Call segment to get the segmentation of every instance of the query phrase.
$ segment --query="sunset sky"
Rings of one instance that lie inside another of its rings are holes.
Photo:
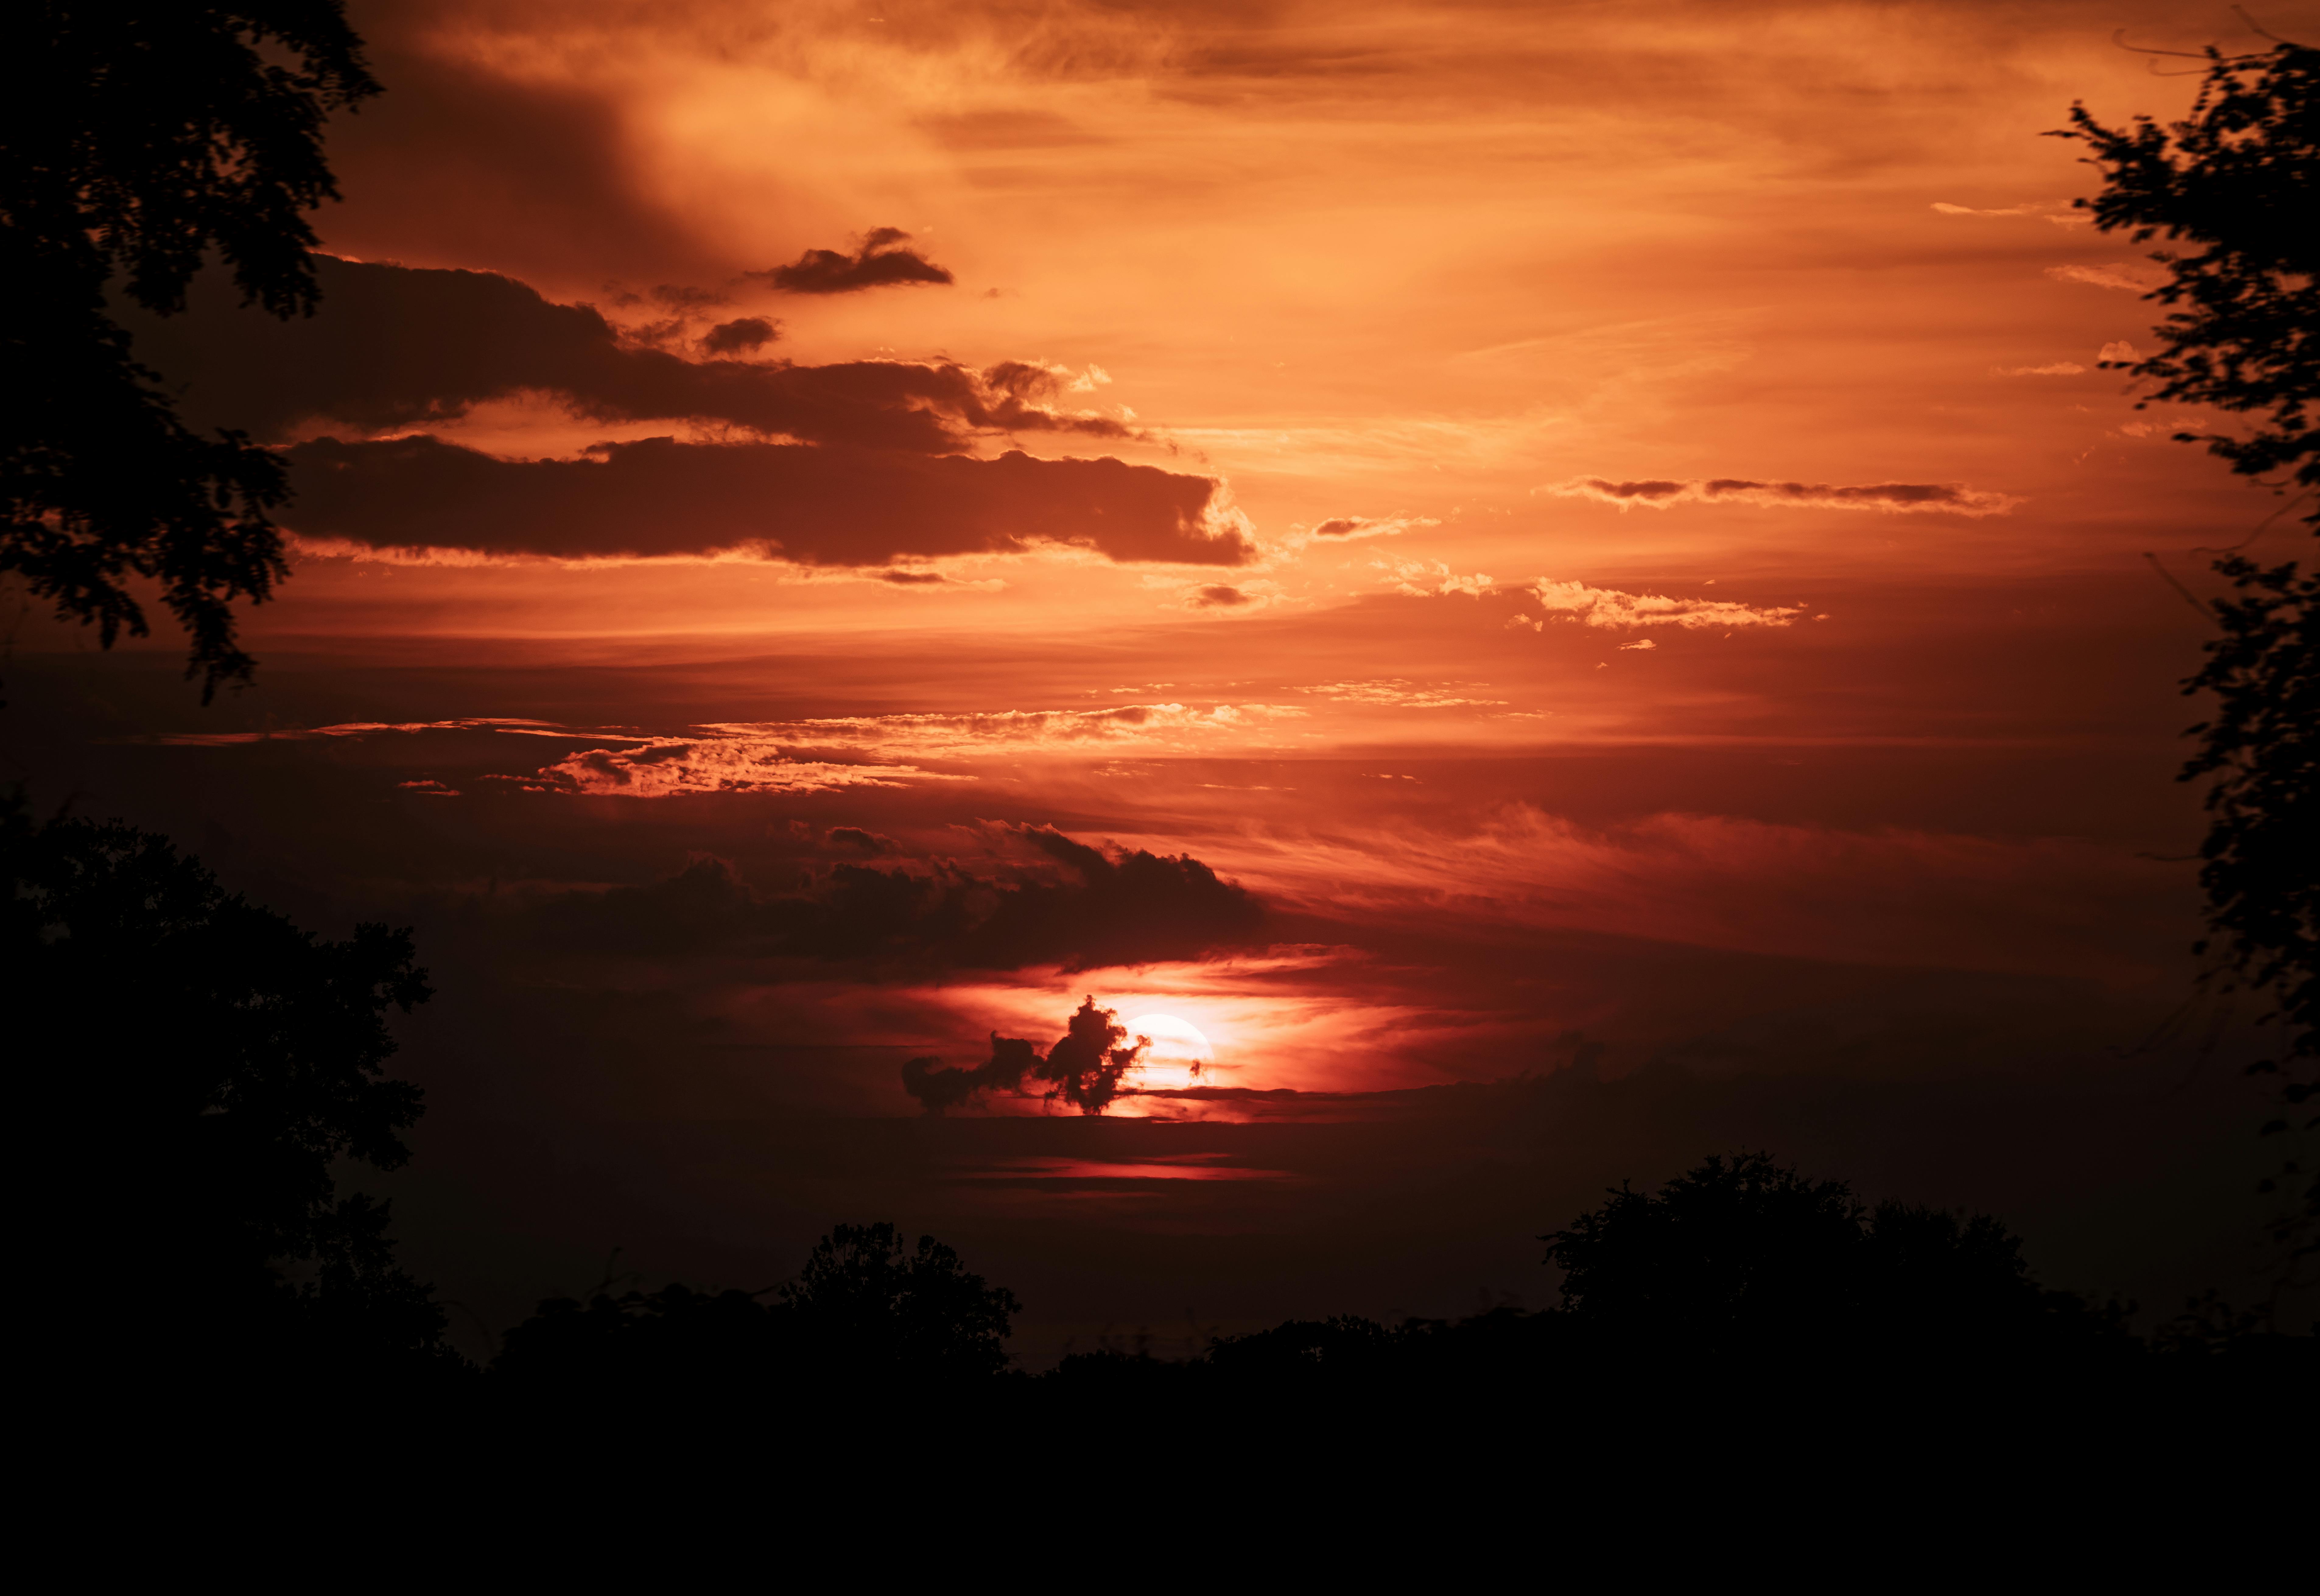
[[[938,1235],[1025,1299],[1024,1361],[1147,1327],[1158,1341],[1310,1312],[1456,1313],[1506,1294],[1550,1299],[1535,1241],[1619,1180],[1658,1181],[1708,1152],[1762,1147],[1876,1195],[1988,1208],[2021,1229],[2049,1281],[2159,1305],[2253,1264],[2245,1018],[2188,1000],[2198,793],[2172,781],[2203,623],[2177,589],[2274,508],[2098,367],[2150,349],[2152,264],[2070,208],[2094,176],[2054,130],[2079,99],[2107,122],[2189,105],[2178,50],[2250,37],[2229,7],[2149,4],[1011,4],[352,2],[385,95],[333,124],[317,316],[277,324],[210,284],[184,317],[131,322],[190,421],[245,428],[293,461],[294,577],[244,621],[258,683],[203,709],[168,633],[111,653],[12,601],[7,762],[39,801],[166,830],[235,887],[331,936],[360,919],[411,924],[440,995],[400,1029],[430,1109],[394,1193],[413,1272],[496,1324],[618,1268],[751,1289],[784,1275],[832,1220],[887,1218]],[[977,1070],[1000,1035],[1050,1047],[1083,997],[1167,1032],[1102,1117],[1001,1085],[929,1110],[903,1069]],[[2297,5],[2260,20],[2309,37],[2320,14]]]

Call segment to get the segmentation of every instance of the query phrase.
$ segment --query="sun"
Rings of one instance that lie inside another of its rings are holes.
[[[1208,1038],[1189,1021],[1165,1013],[1148,1013],[1127,1021],[1124,1028],[1131,1040],[1141,1038],[1148,1043],[1135,1077],[1136,1085],[1142,1090],[1180,1089],[1201,1084],[1201,1071],[1214,1060],[1214,1050]]]

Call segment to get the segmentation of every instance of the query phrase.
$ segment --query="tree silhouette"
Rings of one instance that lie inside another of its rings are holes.
[[[118,824],[60,819],[36,826],[15,794],[0,803],[0,948],[8,973],[19,1097],[37,1127],[36,1238],[53,1282],[78,1282],[90,1301],[122,1294],[170,1304],[178,1319],[159,1353],[246,1371],[307,1358],[354,1365],[436,1354],[442,1313],[393,1259],[385,1203],[338,1192],[332,1166],[348,1158],[391,1171],[410,1156],[401,1135],[421,1113],[419,1089],[382,1074],[396,1047],[381,1017],[389,1006],[407,1011],[430,995],[407,933],[366,923],[346,942],[322,941],[278,915],[224,893],[211,875],[161,838]]]
[[[893,1223],[838,1224],[816,1244],[798,1275],[774,1291],[707,1292],[676,1283],[652,1293],[596,1292],[585,1304],[569,1296],[547,1299],[532,1317],[509,1332],[493,1370],[512,1389],[552,1392],[612,1387],[648,1395],[713,1391],[725,1399],[778,1394],[792,1401],[814,1392],[896,1395],[975,1387],[1006,1370],[1005,1342],[1020,1305],[1011,1293],[967,1271],[954,1249],[924,1235],[911,1248]]]
[[[205,703],[222,682],[249,679],[254,662],[236,643],[232,600],[263,601],[286,572],[279,533],[267,515],[289,493],[280,461],[235,431],[205,440],[184,427],[153,373],[131,359],[129,336],[106,312],[107,285],[160,315],[182,310],[189,280],[214,251],[245,296],[279,317],[311,311],[317,295],[304,212],[337,193],[320,141],[326,115],[378,92],[338,0],[247,0],[214,7],[151,0],[18,0],[0,26],[0,271],[11,285],[0,335],[11,378],[0,440],[0,571],[14,571],[63,618],[97,626],[102,645],[150,630],[129,579],[151,579],[190,638],[189,676],[200,674]]]
[[[2286,471],[2301,501],[2320,494],[2320,433],[2310,413],[2320,398],[2320,50],[2279,40],[2267,50],[2231,57],[2210,46],[2205,80],[2189,118],[2163,128],[2143,116],[2124,129],[2106,128],[2078,104],[2062,136],[2088,143],[2105,179],[2098,196],[2077,202],[2104,231],[2125,230],[2137,243],[2163,234],[2172,247],[2153,253],[2168,278],[2148,296],[2172,313],[2152,331],[2162,347],[2146,359],[2115,364],[2156,385],[2149,398],[2208,404],[2248,420],[2241,433],[2178,433],[2179,440],[2201,441],[2243,476]],[[2256,1061],[2251,1073],[2280,1074],[2290,1112],[2269,1123],[2267,1132],[2320,1127],[2320,1114],[2302,1111],[2320,1088],[2320,793],[2315,791],[2320,735],[2320,569],[2301,572],[2297,561],[2266,566],[2234,551],[2214,564],[2239,595],[2213,604],[2221,629],[2185,692],[2216,694],[2216,715],[2189,732],[2202,740],[2182,778],[2212,777],[2202,873],[2211,938],[2225,982],[2276,993],[2286,1034],[2279,1056]],[[2301,1216],[2283,1215],[2278,1232],[2297,1258],[2320,1251],[2320,1167],[2306,1173],[2291,1155],[2282,1173],[2303,1183]],[[2301,517],[2320,533],[2320,503]]]
[[[1843,1182],[1809,1180],[1761,1153],[1710,1157],[1649,1195],[1622,1185],[1603,1204],[1547,1237],[1546,1262],[1563,1268],[1563,1310],[1573,1327],[1603,1345],[1681,1353],[1690,1357],[1796,1362],[1933,1350],[1945,1359],[2016,1356],[2062,1346],[2091,1350],[2125,1342],[2117,1318],[2069,1293],[2044,1292],[2029,1275],[2017,1239],[1995,1220],[1887,1202],[1868,1210]]]
[[[966,1270],[955,1249],[924,1235],[909,1249],[892,1222],[838,1226],[817,1244],[797,1278],[780,1288],[779,1301],[792,1317],[801,1346],[820,1364],[856,1370],[900,1374],[920,1383],[951,1383],[996,1375],[1009,1362],[1004,1344],[1021,1305],[1010,1292]]]

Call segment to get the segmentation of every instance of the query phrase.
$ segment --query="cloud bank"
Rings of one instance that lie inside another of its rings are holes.
[[[513,461],[421,435],[365,443],[322,439],[288,450],[298,496],[282,519],[302,536],[375,548],[430,548],[557,558],[684,557],[739,550],[811,566],[877,566],[903,558],[1025,551],[1044,546],[1086,547],[1112,559],[1229,567],[1246,563],[1256,552],[1245,521],[1215,481],[1106,458],[1040,460],[1014,450],[992,460],[772,443],[687,443],[666,438],[596,445],[582,459]]]
[[[221,273],[203,273],[181,317],[131,316],[138,355],[182,392],[181,409],[200,426],[236,426],[267,442],[318,420],[378,431],[451,422],[486,402],[544,394],[580,418],[603,422],[675,420],[720,423],[773,439],[928,454],[963,452],[978,434],[1034,432],[1113,439],[1130,435],[1119,420],[1052,409],[1063,376],[1030,362],[1003,362],[981,372],[947,361],[860,360],[821,366],[720,358],[698,360],[631,343],[592,305],[551,304],[529,286],[495,273],[409,268],[314,256],[322,302],[314,316],[281,321],[237,304]],[[743,317],[710,329],[702,347],[724,357],[772,341],[777,331],[768,320]]]

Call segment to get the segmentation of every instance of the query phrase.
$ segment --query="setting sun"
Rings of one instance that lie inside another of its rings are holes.
[[[1125,1027],[1131,1039],[1147,1043],[1134,1081],[1143,1090],[1183,1090],[1201,1084],[1204,1070],[1214,1062],[1214,1048],[1204,1033],[1190,1022],[1165,1013],[1148,1013],[1128,1021]]]

